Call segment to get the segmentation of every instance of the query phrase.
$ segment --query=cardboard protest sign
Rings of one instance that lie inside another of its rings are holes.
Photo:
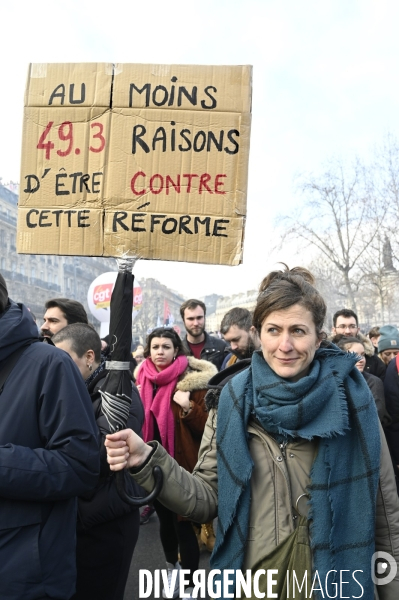
[[[241,262],[245,220],[251,111],[251,67],[118,64],[59,64],[31,65],[26,88],[18,227],[18,251],[23,253],[108,256],[135,255],[145,258],[219,264],[237,264]]]

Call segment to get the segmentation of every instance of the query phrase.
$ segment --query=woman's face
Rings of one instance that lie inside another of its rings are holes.
[[[399,353],[399,349],[388,349],[383,351],[379,354],[385,364],[388,365],[392,359],[396,357]]]
[[[173,361],[177,353],[177,351],[174,346],[171,339],[162,337],[155,337],[151,340],[150,353],[150,357],[155,366],[158,371],[161,371],[169,366]]]
[[[362,357],[355,365],[357,369],[361,372],[363,372],[366,362],[365,354],[365,350],[363,344],[359,343],[352,343],[354,344],[349,344],[345,346],[346,351],[354,353]]]
[[[318,338],[312,314],[300,305],[296,304],[287,309],[270,313],[262,324],[260,336],[262,352],[265,360],[275,373],[280,376],[294,382],[307,375],[310,365],[321,342]]]

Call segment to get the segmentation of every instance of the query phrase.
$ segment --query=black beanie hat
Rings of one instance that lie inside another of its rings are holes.
[[[0,313],[3,313],[7,305],[8,299],[8,292],[7,288],[6,283],[2,275],[0,273]]]

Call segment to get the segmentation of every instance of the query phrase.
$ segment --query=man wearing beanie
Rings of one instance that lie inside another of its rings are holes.
[[[69,600],[75,592],[76,567],[75,542],[77,496],[91,492],[97,481],[99,469],[99,452],[96,427],[90,399],[79,371],[67,353],[50,345],[39,343],[37,328],[27,308],[9,299],[5,280],[0,274],[0,599],[5,600]]]
[[[391,325],[387,325],[380,328],[380,338],[378,344],[378,350],[379,356],[384,363],[388,365],[392,359],[396,357],[399,353],[399,332],[396,327]]]

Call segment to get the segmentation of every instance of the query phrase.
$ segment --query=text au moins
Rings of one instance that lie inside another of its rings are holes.
[[[146,83],[140,88],[133,83],[129,83],[128,94],[128,104],[129,108],[134,108],[134,96],[140,95],[144,94],[145,102],[145,107],[162,108],[160,107],[177,108],[187,108],[200,106],[204,110],[213,110],[217,108],[217,100],[216,95],[218,91],[216,87],[212,85],[205,86],[203,90],[198,93],[198,86],[194,85],[189,89],[184,85],[175,85],[178,80],[175,76],[170,79],[172,84],[169,89],[163,85],[158,85],[153,88],[151,83]],[[48,106],[57,105],[65,106],[67,91],[67,87],[64,83],[60,83],[52,92],[49,97]],[[86,99],[86,84],[81,82],[80,89],[80,98],[75,93],[75,83],[69,84],[69,93],[67,101],[69,104],[74,106],[83,104]],[[110,103],[112,106],[112,97]]]

